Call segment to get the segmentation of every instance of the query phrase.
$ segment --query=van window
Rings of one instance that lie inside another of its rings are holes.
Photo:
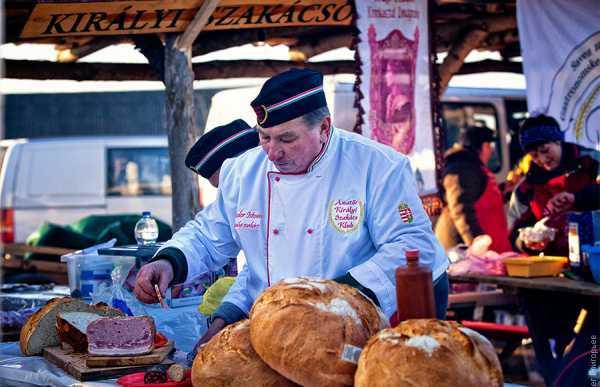
[[[167,148],[115,148],[107,150],[107,196],[140,196],[163,195],[171,195],[172,191],[171,186],[169,159]]]
[[[499,128],[497,111],[492,104],[480,103],[444,102],[442,105],[442,113],[444,122],[445,134],[445,150],[451,147],[454,143],[458,141],[460,129],[469,126],[477,126],[484,125],[497,132]],[[494,172],[499,172],[502,166],[502,151],[499,137],[497,137],[494,151],[487,166]]]

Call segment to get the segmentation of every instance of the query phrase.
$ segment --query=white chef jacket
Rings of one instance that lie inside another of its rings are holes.
[[[389,318],[396,309],[395,269],[405,262],[405,250],[417,248],[420,252],[420,262],[431,266],[434,281],[447,270],[448,259],[433,233],[430,221],[416,192],[416,185],[408,159],[390,148],[354,133],[332,128],[328,143],[304,174],[286,174],[279,172],[260,147],[254,148],[235,158],[226,160],[221,168],[218,198],[172,236],[163,248],[174,247],[184,252],[188,267],[187,280],[222,267],[243,248],[247,262],[244,275],[235,283],[223,301],[232,303],[248,314],[254,300],[263,290],[284,277],[309,276],[331,279],[349,273],[361,284],[374,292],[384,312]]]

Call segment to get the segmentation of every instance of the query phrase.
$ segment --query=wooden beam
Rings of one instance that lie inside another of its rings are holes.
[[[478,22],[474,22],[470,29],[465,31],[462,39],[456,39],[439,69],[440,79],[440,86],[439,91],[442,96],[452,76],[462,67],[464,60],[471,51],[480,47],[488,36],[492,33],[498,33],[502,31],[511,30],[516,28],[516,18],[512,16],[501,16]]]
[[[171,35],[166,38],[164,57],[165,64],[164,73],[167,133],[169,146],[172,192],[172,225],[174,233],[192,219],[201,208],[199,202],[199,189],[197,176],[185,166],[185,155],[192,146],[195,140],[201,133],[197,133],[195,128],[194,93],[193,85],[194,77],[191,59],[191,50],[189,46],[182,49],[175,46],[179,36]]]
[[[474,49],[478,47],[487,35],[486,31],[479,29],[474,29],[468,32],[463,40],[455,44],[448,53],[448,54],[439,68],[440,81],[439,84],[439,92],[442,96],[451,78],[462,66],[467,55]]]
[[[35,79],[39,80],[54,79],[85,81],[156,81],[161,80],[148,64],[112,63],[60,63],[44,61],[5,60],[5,77],[16,79]],[[352,60],[339,61],[296,63],[288,61],[264,60],[242,60],[238,61],[216,61],[193,64],[194,80],[254,77],[269,77],[292,67],[302,67],[314,69],[320,71],[324,74],[354,74],[356,69],[356,62]]]
[[[464,63],[461,67],[454,75],[460,75],[473,74],[487,72],[500,72],[522,74],[523,72],[522,62],[502,61],[486,59],[481,61],[475,62]]]
[[[515,30],[508,30],[495,33],[490,33],[484,40],[483,44],[477,49],[480,50],[499,51],[508,45],[512,45],[519,42],[518,30],[514,29]]]
[[[518,43],[509,44],[500,49],[500,54],[504,60],[507,60],[511,58],[520,57],[522,56],[521,48],[519,43],[517,42]]]
[[[502,31],[515,30],[517,29],[516,15],[509,15],[507,16],[494,16],[456,21],[452,21],[436,26],[434,31],[435,35],[436,47],[437,52],[446,52],[458,41],[463,39],[467,32],[476,29],[486,30],[491,35]]]
[[[57,45],[56,49],[57,51],[57,62],[66,63],[70,63],[78,61],[78,60],[107,47],[116,44],[121,44],[122,38],[99,37],[94,39],[87,44],[81,46],[62,49]]]
[[[193,20],[188,25],[183,33],[179,35],[175,42],[175,48],[182,50],[190,50],[195,40],[207,23],[210,16],[214,11],[220,0],[205,0],[197,12]]]
[[[451,4],[461,4],[482,5],[504,5],[508,2],[505,0],[436,0],[436,5],[441,6]],[[516,1],[512,0],[513,5]]]
[[[199,41],[195,42],[192,48],[192,58],[201,55],[228,48],[249,44],[255,44],[261,42],[268,42],[277,39],[288,39],[292,38],[300,40],[310,40],[329,35],[347,34],[352,35],[357,29],[352,26],[343,26],[339,27],[288,27],[265,29],[230,30],[218,31],[202,31]]]
[[[310,58],[319,54],[335,49],[343,47],[351,47],[354,38],[352,34],[344,33],[345,34],[340,34],[322,37],[321,39],[317,39],[310,41],[303,40],[302,44],[291,46],[289,52],[290,60],[297,62],[305,62]]]

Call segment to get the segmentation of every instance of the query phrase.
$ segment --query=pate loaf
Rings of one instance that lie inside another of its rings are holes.
[[[99,304],[95,305],[82,307],[82,311],[58,312],[56,319],[56,329],[61,342],[69,344],[75,352],[83,353],[87,351],[88,343],[86,332],[88,326],[91,322],[103,317],[109,317],[124,316],[123,312],[118,309],[109,307],[105,304]]]

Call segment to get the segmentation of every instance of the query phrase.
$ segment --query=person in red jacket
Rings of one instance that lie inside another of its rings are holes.
[[[568,251],[568,245],[562,231],[565,225],[567,211],[591,211],[600,209],[600,187],[598,183],[599,161],[600,157],[599,152],[581,147],[577,145],[563,142],[563,134],[554,118],[544,115],[529,118],[523,122],[519,135],[522,148],[532,159],[532,165],[525,177],[514,190],[510,201],[509,218],[511,225],[511,240],[517,249],[531,253],[532,246],[519,239],[519,229],[532,225],[546,217],[550,218],[546,225],[560,230],[557,239],[543,250],[547,253],[566,255]]]
[[[486,166],[493,152],[494,132],[486,127],[471,126],[462,130],[459,143],[454,145],[445,155],[445,167],[443,173],[443,197],[446,204],[436,225],[435,232],[441,244],[448,249],[460,243],[470,245],[477,236],[487,234],[493,239],[490,249],[500,253],[512,250],[508,237],[508,228],[503,203],[503,197],[492,171]]]

